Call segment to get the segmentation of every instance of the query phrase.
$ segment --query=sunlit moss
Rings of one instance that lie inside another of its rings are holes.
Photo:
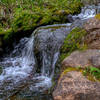
[[[95,17],[95,18],[100,20],[100,14],[97,14]]]

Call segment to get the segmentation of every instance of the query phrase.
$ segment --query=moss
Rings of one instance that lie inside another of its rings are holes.
[[[61,53],[60,57],[61,61],[66,57],[72,53],[73,51],[78,50],[84,50],[88,47],[87,46],[82,40],[84,37],[84,35],[85,37],[87,33],[84,29],[80,28],[76,27],[78,28],[73,29],[68,35],[65,39],[64,42],[63,46],[61,48]]]
[[[95,17],[95,18],[100,20],[100,14],[97,14]]]
[[[9,4],[6,0],[5,2],[1,1],[4,5],[0,5],[2,9],[5,8],[3,11],[3,12],[5,15],[6,16],[0,15],[0,34],[4,34],[4,40],[6,43],[11,40],[12,40],[11,44],[12,43],[15,37],[19,38],[19,36],[18,34],[22,35],[23,34],[27,34],[26,32],[31,31],[28,34],[34,30],[36,28],[43,25],[54,24],[62,23],[66,23],[67,21],[67,15],[70,14],[75,14],[80,12],[80,7],[81,9],[82,3],[81,4],[80,0],[48,0],[31,0],[24,0],[23,3],[19,0],[18,0],[16,5],[16,2],[17,1],[12,0],[14,1],[10,1]]]
[[[24,31],[29,30],[35,27],[38,23],[40,16],[33,13],[27,10],[23,10],[25,11],[20,11],[16,13],[15,14],[14,19],[12,21],[12,27],[14,32],[22,30]]]
[[[100,83],[100,69],[90,66],[88,66],[85,68],[83,68],[79,66],[75,67],[69,67],[65,69],[62,73],[60,77],[64,77],[62,76],[68,73],[68,72],[75,71],[81,72],[83,75],[84,76],[89,80],[92,81],[97,82],[95,81],[99,81]]]

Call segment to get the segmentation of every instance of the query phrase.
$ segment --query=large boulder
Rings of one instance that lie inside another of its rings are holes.
[[[69,67],[76,67],[80,66],[81,67],[92,66],[100,68],[100,50],[97,50],[95,49],[96,50],[92,49],[94,50],[90,49],[89,50],[81,51],[75,51],[68,57],[63,60],[62,64],[63,68],[62,69]]]
[[[80,73],[82,72],[72,71],[71,72],[65,73],[64,74],[59,80],[57,88],[54,90],[53,95],[54,100],[100,100],[100,83],[98,82],[93,82],[89,80]]]
[[[91,18],[93,19],[88,20],[86,24],[85,23],[84,28],[88,33],[88,34],[85,38],[85,42],[88,46],[88,48],[95,49],[100,49],[100,20],[96,18]]]

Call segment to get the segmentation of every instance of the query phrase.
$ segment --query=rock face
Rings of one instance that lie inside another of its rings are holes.
[[[88,20],[86,24],[84,26],[85,30],[89,33],[85,38],[85,41],[88,46],[88,48],[95,49],[100,49],[100,20],[95,18],[91,18],[93,19]]]
[[[100,83],[96,82],[94,82],[90,81],[81,74],[81,72],[73,71],[71,72],[69,72],[63,75],[64,76],[60,78],[58,84],[57,88],[56,89],[53,93],[54,100],[100,100]]]
[[[66,68],[69,67],[76,67],[80,66],[83,67],[88,66],[92,66],[100,68],[100,50],[95,50],[97,49],[93,50],[91,48],[90,50],[82,51],[77,51],[73,52],[70,56],[63,60],[65,61],[62,62],[62,66]]]
[[[64,71],[61,75],[60,80],[59,78],[58,84],[56,88],[53,93],[53,96],[54,100],[100,100],[100,82],[94,82],[89,80],[84,76],[83,76],[81,72],[75,71],[71,71],[66,73],[66,71]],[[92,18],[86,22],[83,28],[89,33],[83,38],[85,44],[86,42],[88,49],[89,50],[81,51],[75,51],[69,56],[63,60],[62,65],[62,70],[64,70],[69,67],[79,67],[79,66],[83,68],[88,66],[92,66],[95,67],[100,68],[100,20],[95,18]],[[77,26],[81,26],[81,23],[80,25]]]

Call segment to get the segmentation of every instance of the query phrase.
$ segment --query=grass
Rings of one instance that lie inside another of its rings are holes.
[[[100,82],[100,69],[98,68],[96,68],[92,66],[89,66],[85,68],[83,72],[83,75],[88,76],[89,79],[92,80],[99,80]]]
[[[78,66],[76,67],[69,67],[65,69],[61,75],[61,77],[69,72],[73,71],[77,71],[82,73],[86,78],[87,76],[87,80],[88,79],[91,81],[100,81],[100,69],[92,66],[88,66],[84,68],[80,67],[82,66]]]

